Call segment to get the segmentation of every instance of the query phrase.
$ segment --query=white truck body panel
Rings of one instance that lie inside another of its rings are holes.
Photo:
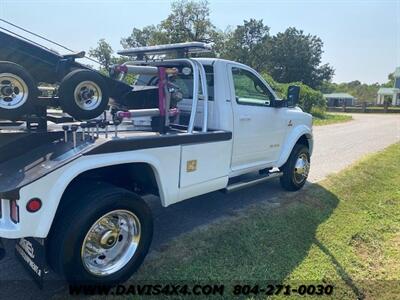
[[[21,222],[16,224],[9,219],[9,205],[5,205],[6,200],[3,200],[3,216],[0,220],[0,236],[7,238],[17,238],[27,236],[46,237],[50,229],[51,222],[48,220],[53,220],[63,193],[71,181],[79,175],[86,171],[98,168],[120,164],[140,162],[149,164],[155,173],[160,192],[160,198],[163,206],[168,206],[172,204],[201,194],[220,189],[226,186],[228,179],[229,160],[223,154],[231,149],[230,141],[208,143],[197,145],[166,147],[87,156],[83,156],[45,176],[21,189],[18,204],[20,208],[20,216]],[[33,196],[45,200],[41,209],[33,214],[25,211],[26,204]],[[187,160],[197,159],[197,172],[186,172]],[[181,166],[180,170],[177,166]]]
[[[231,152],[232,145],[231,141],[221,141],[223,142],[187,145],[182,146],[182,150],[180,172],[180,188],[185,188],[212,180],[228,176],[227,170],[229,170],[230,162],[230,157],[225,154]],[[196,161],[196,171],[187,172],[187,164],[191,161]],[[183,201],[183,198],[179,199]]]
[[[0,220],[0,238],[18,238],[30,236],[43,238],[47,236],[61,199],[65,190],[74,178],[86,171],[114,165],[132,163],[145,163],[150,165],[155,175],[162,205],[167,206],[192,197],[225,188],[228,184],[229,178],[265,168],[280,167],[285,163],[298,139],[303,136],[307,137],[310,150],[312,154],[312,117],[304,113],[298,108],[256,106],[239,104],[236,100],[231,70],[233,66],[250,71],[261,80],[277,99],[277,96],[264,80],[253,70],[246,66],[228,61],[215,59],[198,59],[201,63],[214,66],[214,100],[208,102],[208,128],[228,131],[232,132],[232,140],[189,144],[111,153],[82,156],[42,177],[21,189],[18,203],[21,222],[14,224],[10,219],[8,200],[1,200],[3,214]],[[25,210],[27,201],[33,197],[43,199],[43,206],[38,212],[30,213]],[[203,118],[203,99],[198,101],[195,125],[201,127]],[[177,105],[182,112],[191,112],[191,100],[185,99]],[[189,165],[191,161],[195,161],[195,170],[190,170]]]

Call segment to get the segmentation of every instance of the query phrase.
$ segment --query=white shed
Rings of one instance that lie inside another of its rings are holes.
[[[397,67],[394,73],[394,87],[392,88],[381,88],[378,90],[377,99],[377,104],[384,104],[386,99],[390,102],[391,102],[392,106],[399,106],[400,104],[400,67]]]

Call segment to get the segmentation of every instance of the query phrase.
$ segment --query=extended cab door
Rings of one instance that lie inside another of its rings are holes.
[[[249,168],[255,166],[264,164],[267,166],[271,165],[278,160],[287,130],[287,121],[285,117],[285,112],[286,108],[275,108],[271,106],[272,101],[276,99],[276,95],[259,76],[253,69],[240,65],[233,64],[228,66],[228,77],[230,77],[231,91],[231,99],[233,111],[234,124],[233,137],[233,149],[231,165],[232,171]]]

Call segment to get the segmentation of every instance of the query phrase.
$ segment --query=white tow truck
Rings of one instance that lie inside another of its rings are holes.
[[[153,233],[153,222],[151,212],[142,197],[149,194],[157,195],[165,207],[192,197],[218,190],[231,191],[278,177],[283,188],[292,191],[301,189],[307,180],[313,146],[312,117],[296,106],[299,96],[299,87],[289,86],[287,99],[280,99],[263,78],[254,70],[243,64],[215,58],[191,58],[190,54],[210,51],[210,46],[197,42],[137,48],[121,51],[121,55],[129,56],[131,60],[112,69],[111,74],[120,81],[129,76],[135,78],[130,102],[114,104],[110,99],[111,108],[100,117],[88,122],[41,123],[36,128],[30,120],[19,123],[0,123],[0,239],[18,239],[17,251],[39,277],[43,277],[46,268],[36,260],[39,255],[51,268],[72,282],[115,283],[127,280],[141,265],[149,249]]]

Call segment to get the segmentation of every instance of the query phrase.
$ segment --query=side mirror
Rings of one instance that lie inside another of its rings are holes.
[[[289,86],[288,88],[287,95],[287,99],[288,107],[295,107],[299,101],[300,91],[300,87],[298,86]]]

